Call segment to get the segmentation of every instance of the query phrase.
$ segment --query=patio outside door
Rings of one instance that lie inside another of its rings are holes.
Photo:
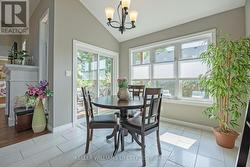
[[[107,96],[113,95],[115,90],[116,85],[114,84],[117,77],[115,74],[117,70],[116,66],[117,64],[117,58],[113,55],[112,55],[98,51],[93,50],[82,47],[76,47],[76,58],[77,56],[76,63],[77,67],[75,80],[77,88],[77,99],[76,97],[77,103],[76,108],[77,112],[76,116],[78,120],[85,116],[85,111],[82,94],[81,87],[86,87],[90,93],[93,99],[98,97]],[[108,111],[104,109],[95,109],[96,114],[101,114]]]

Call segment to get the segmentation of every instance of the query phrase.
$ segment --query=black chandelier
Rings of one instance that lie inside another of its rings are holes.
[[[138,12],[136,11],[129,11],[130,4],[130,0],[120,0],[119,4],[117,8],[117,10],[119,21],[115,21],[113,20],[113,16],[115,11],[114,8],[110,7],[105,8],[105,10],[106,16],[108,20],[107,25],[117,29],[121,32],[122,35],[125,30],[136,28],[135,24],[138,14]],[[130,22],[126,22],[126,18],[128,14],[130,18]]]

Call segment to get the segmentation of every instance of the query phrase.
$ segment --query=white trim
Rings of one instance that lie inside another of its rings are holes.
[[[164,98],[163,101],[163,103],[166,103],[179,104],[193,106],[208,107],[210,107],[212,104],[212,102],[205,101],[199,100],[192,100],[176,99],[170,99]]]
[[[85,119],[86,118],[79,118],[81,119],[77,119],[73,124],[74,128],[75,127],[80,124],[83,123],[84,123]]]
[[[12,64],[5,64],[4,67],[3,71],[4,70],[6,72],[11,70],[14,71],[39,71],[39,67],[37,66],[20,65]]]
[[[161,116],[161,121],[170,123],[183,126],[186,127],[194,128],[203,130],[208,131],[212,131],[213,129],[214,128],[209,126],[203,125],[202,125],[194,123],[187,122],[179,120],[171,119]]]
[[[72,116],[73,120],[72,118],[73,125],[75,125],[77,121],[77,114],[76,116],[77,108],[77,103],[76,105],[77,101],[76,103],[77,99],[77,90],[76,92],[77,87],[77,83],[73,81],[76,81],[77,77],[75,74],[75,70],[74,70],[77,66],[77,57],[76,59],[77,53],[77,47],[78,41],[74,40],[73,41],[73,63],[72,78],[72,89],[73,95],[72,93],[73,99],[73,104],[72,109],[73,113]]]
[[[212,34],[213,43],[217,42],[216,41],[216,29],[212,29],[210,30],[204,31],[196,33],[183,36],[170,39],[169,39],[162,41],[152,43],[135,47],[131,48],[129,48],[129,52],[136,52],[144,50],[147,50],[152,48],[157,47],[168,45],[170,45],[174,43],[178,43],[192,40],[196,40],[198,38],[210,38],[210,35],[207,34]]]
[[[8,126],[11,127],[15,126],[15,120],[10,117],[8,117]]]
[[[49,124],[47,124],[47,129],[51,132],[53,132],[53,127]]]
[[[8,60],[8,57],[4,56],[0,56],[0,60]]]
[[[72,74],[73,72],[72,81],[72,88],[73,104],[72,108],[73,112],[72,117],[73,115],[73,125],[76,125],[78,121],[77,120],[77,83],[75,82],[77,78],[76,72],[77,66],[77,50],[78,48],[83,50],[86,51],[94,53],[98,55],[102,55],[104,56],[113,58],[113,67],[114,65],[113,72],[113,95],[116,91],[117,93],[117,86],[116,81],[118,77],[119,73],[119,54],[116,52],[112,51],[102,48],[82,42],[77,40],[73,40],[73,65]]]
[[[89,51],[93,53],[100,54],[98,53],[108,54],[104,56],[106,56],[110,55],[111,56],[118,56],[120,55],[116,52],[109,50],[99,47],[89,44],[76,40],[73,40],[73,44],[77,46],[79,48],[81,48],[87,51]]]
[[[42,80],[42,71],[44,70],[43,63],[42,63],[45,58],[46,57],[42,56],[44,54],[44,50],[42,49],[43,45],[41,42],[42,39],[41,38],[42,33],[43,35],[47,33],[48,33],[48,36],[45,37],[47,41],[47,49],[46,53],[47,52],[46,56],[47,61],[48,61],[48,57],[49,51],[48,52],[49,40],[49,32],[44,32],[46,28],[45,26],[44,28],[44,21],[46,20],[48,21],[47,25],[48,24],[49,24],[48,18],[49,20],[49,7],[43,14],[40,18],[39,23],[39,67],[38,65],[39,69],[39,75],[38,77],[39,81]],[[47,70],[46,69],[47,73],[47,77],[48,77],[48,62],[47,62],[46,66]],[[49,78],[45,78],[47,79]]]
[[[54,133],[64,131],[73,127],[73,125],[74,124],[71,123],[67,124],[53,128],[52,129],[53,134]],[[51,127],[49,128],[51,129]],[[52,130],[50,130],[50,131],[51,131]]]

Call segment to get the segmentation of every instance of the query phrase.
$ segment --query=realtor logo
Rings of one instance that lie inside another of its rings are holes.
[[[28,34],[29,32],[29,19],[28,14],[29,10],[28,9],[29,5],[28,4],[28,0],[0,0],[0,7],[1,21],[0,34],[15,34],[13,35]]]

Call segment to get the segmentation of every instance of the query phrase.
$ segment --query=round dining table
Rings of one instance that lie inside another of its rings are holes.
[[[119,100],[119,99],[116,94],[112,96],[107,96],[96,98],[92,103],[96,106],[102,108],[118,110],[120,110],[120,115],[122,119],[126,119],[127,117],[127,112],[128,110],[137,109],[141,109],[143,106],[143,101],[142,97],[140,100],[139,98],[133,99],[132,98],[128,100]]]

